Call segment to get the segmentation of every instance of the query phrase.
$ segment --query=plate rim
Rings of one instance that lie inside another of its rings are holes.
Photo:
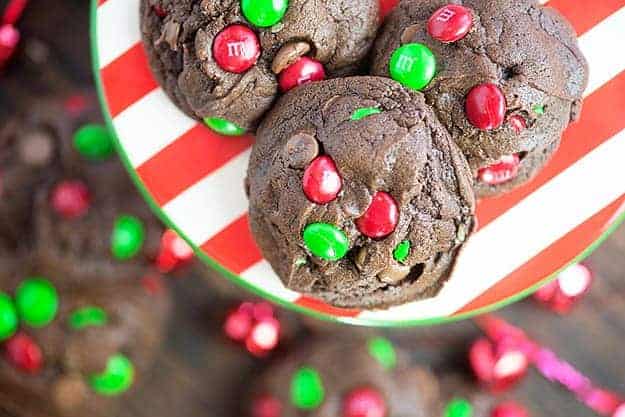
[[[185,235],[161,208],[139,177],[122,145],[112,120],[108,103],[105,96],[99,62],[97,27],[98,23],[97,18],[98,0],[90,0],[90,25],[89,29],[91,64],[98,99],[105,123],[111,134],[118,156],[134,184],[151,210],[164,224],[168,228],[172,229],[189,244],[195,254],[206,266],[218,272],[221,276],[257,296],[267,300],[283,308],[303,314],[324,321],[362,326],[388,328],[419,327],[448,324],[467,319],[503,308],[530,296],[544,285],[552,281],[564,270],[577,263],[581,262],[591,255],[625,220],[625,212],[618,214],[597,239],[578,255],[562,267],[529,288],[484,307],[453,316],[406,320],[377,319],[357,317],[339,317],[295,304],[282,299],[260,288],[252,285],[235,273],[230,271],[215,260],[207,255]]]

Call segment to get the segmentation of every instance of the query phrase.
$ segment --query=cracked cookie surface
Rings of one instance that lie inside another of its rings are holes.
[[[306,55],[320,62],[330,77],[354,72],[370,49],[378,28],[378,2],[374,0],[353,2],[346,0],[291,0],[281,21],[270,27],[262,28],[251,25],[245,17],[239,0],[141,0],[141,26],[145,44],[152,68],[159,82],[171,98],[185,113],[197,119],[216,118],[227,120],[246,130],[254,130],[261,116],[272,106],[279,90],[277,74],[273,71],[283,70],[297,58]],[[254,31],[261,51],[254,65],[240,73],[225,71],[214,58],[212,47],[216,37],[233,24],[241,24]]]
[[[458,250],[472,230],[474,205],[471,175],[465,159],[420,93],[408,90],[392,80],[379,77],[350,77],[305,85],[289,93],[279,101],[260,126],[248,170],[251,227],[260,249],[288,288],[318,297],[336,306],[370,308],[387,306],[434,295],[447,278]]]
[[[374,48],[372,74],[388,76],[391,56],[399,46],[411,43],[419,43],[427,46],[436,58],[437,72],[429,85],[423,89],[426,99],[466,156],[473,171],[478,196],[498,194],[516,187],[532,178],[545,164],[558,147],[563,130],[579,117],[588,75],[587,64],[578,47],[575,33],[571,26],[554,8],[540,6],[533,0],[469,0],[451,2],[465,7],[470,11],[473,21],[470,31],[460,40],[447,43],[434,39],[428,31],[428,23],[432,15],[450,2],[442,0],[412,1],[404,0],[387,19]],[[470,122],[465,111],[466,98],[473,87],[489,82],[497,85],[505,97],[506,107],[505,119],[502,125],[493,130],[481,130]],[[518,159],[508,171],[496,172],[497,163],[513,156]]]

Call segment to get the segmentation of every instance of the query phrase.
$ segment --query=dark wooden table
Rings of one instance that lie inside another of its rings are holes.
[[[242,394],[251,377],[265,366],[266,362],[252,359],[241,350],[225,341],[220,330],[221,320],[225,310],[232,301],[218,296],[200,277],[192,275],[172,281],[177,303],[167,343],[151,375],[144,378],[146,382],[126,404],[120,417],[156,417],[243,416],[240,410]],[[500,313],[514,323],[526,329],[531,336],[557,351],[564,358],[575,364],[597,383],[625,394],[625,228],[621,228],[588,260],[598,276],[592,291],[572,314],[563,318],[547,312],[528,299],[506,309]],[[24,109],[29,100],[49,95],[67,95],[74,91],[93,91],[89,48],[88,5],[84,0],[48,0],[44,2],[32,2],[20,26],[24,37],[18,56],[0,79],[0,123],[13,112]],[[470,321],[428,329],[414,329],[389,332],[401,345],[418,349],[420,355],[436,368],[466,372],[466,345],[480,333]],[[534,416],[555,417],[577,417],[594,415],[564,391],[532,373],[512,395],[530,408]],[[354,331],[344,327],[341,331]]]

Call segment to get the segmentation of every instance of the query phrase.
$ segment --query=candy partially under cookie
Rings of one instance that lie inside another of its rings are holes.
[[[202,120],[212,129],[224,135],[239,135],[256,127],[263,114],[271,107],[279,93],[307,82],[320,80],[324,78],[352,73],[358,68],[373,42],[379,22],[379,6],[377,0],[364,0],[356,2],[344,0],[276,0],[270,1],[232,0],[217,0],[205,1],[141,0],[142,32],[152,68],[159,82],[175,103],[190,116]]]
[[[542,6],[533,0],[471,0],[459,4],[443,0],[404,0],[387,19],[374,48],[372,74],[390,76],[408,87],[420,90],[466,156],[472,169],[477,193],[481,196],[497,194],[511,189],[529,180],[543,167],[557,148],[564,129],[579,117],[583,94],[588,78],[587,65],[578,46],[575,34],[569,23],[554,9]]]
[[[472,230],[474,203],[471,175],[466,161],[420,93],[405,88],[393,80],[377,77],[350,77],[305,85],[283,97],[260,126],[248,171],[251,228],[260,248],[287,287],[344,307],[382,307],[434,295],[448,277],[458,250]]]

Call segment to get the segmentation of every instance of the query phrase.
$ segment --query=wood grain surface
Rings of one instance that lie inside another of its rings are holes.
[[[142,384],[131,397],[125,400],[123,410],[118,417],[244,417],[244,393],[256,374],[266,366],[269,360],[255,360],[224,339],[220,328],[224,313],[236,300],[224,296],[211,285],[206,285],[206,275],[196,271],[171,280],[177,302],[167,343],[151,374],[142,376]],[[597,276],[592,291],[570,316],[561,317],[545,311],[529,299],[501,311],[502,316],[525,329],[534,338],[555,350],[560,356],[574,364],[597,383],[625,395],[625,229],[621,228],[598,250],[588,259]],[[93,94],[89,44],[88,2],[75,0],[32,1],[20,26],[24,39],[16,58],[0,77],[0,124],[14,112],[26,110],[29,102],[50,95],[64,97],[79,91]],[[471,321],[426,329],[408,329],[387,332],[401,345],[412,350],[416,356],[440,372],[466,373],[465,353],[469,342],[480,334]],[[575,401],[571,395],[532,372],[511,397],[527,405],[533,416],[556,417],[578,417],[595,415]],[[283,351],[310,336],[308,331],[297,333]],[[324,331],[364,331],[336,326],[323,326]],[[289,320],[301,320],[289,314]]]

